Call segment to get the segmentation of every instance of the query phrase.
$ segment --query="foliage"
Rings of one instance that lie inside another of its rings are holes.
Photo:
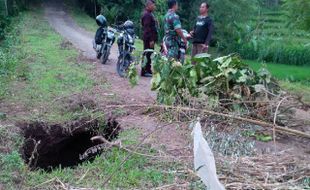
[[[0,40],[3,40],[6,32],[6,28],[10,23],[10,19],[7,17],[0,15]]]
[[[7,86],[7,82],[14,73],[16,68],[16,60],[6,52],[0,49],[0,97],[3,97],[5,94],[7,90],[6,88]]]
[[[308,72],[309,72],[310,66],[300,66],[283,64],[275,63],[270,62],[266,63],[262,61],[253,60],[246,60],[246,63],[252,68],[256,71],[258,71],[261,67],[263,65],[271,72],[274,77],[280,80],[286,81],[304,83],[302,84],[310,86],[310,76]]]
[[[250,22],[249,21],[253,18],[258,15],[258,11],[260,7],[257,0],[209,0],[208,2],[210,5],[210,11],[209,15],[213,18],[215,27],[215,33],[214,38],[220,51],[224,51],[226,53],[234,51],[234,46],[240,39],[238,24]],[[191,30],[194,24],[194,21],[199,13],[199,7],[201,2],[205,2],[203,0],[199,0],[189,1],[182,0],[180,3],[182,8],[180,12],[182,21],[185,28]]]
[[[256,59],[267,62],[295,65],[309,65],[310,55],[309,45],[310,43],[310,33],[296,28],[297,27],[289,28],[286,23],[288,19],[283,10],[264,10],[256,20],[252,23],[235,25],[238,27],[239,38],[238,43],[232,44],[233,45],[232,49],[237,52],[243,57],[247,59]]]
[[[4,39],[8,26],[10,26],[12,17],[14,17],[18,15],[21,12],[29,8],[29,5],[41,1],[39,0],[6,0],[6,4],[5,1],[0,1],[0,41]]]
[[[296,1],[288,0],[284,0],[284,4],[283,7],[288,11],[289,15],[289,22],[291,26],[296,27],[296,26],[304,29],[310,31],[310,1],[308,0],[294,0]]]
[[[212,60],[210,54],[203,54],[197,55],[193,60],[198,63],[194,65],[188,61],[183,65],[179,62],[173,60],[169,60],[157,53],[153,53],[153,68],[152,89],[158,93],[157,98],[160,103],[173,104],[177,101],[186,102],[186,94],[192,97],[202,97],[207,96],[211,99],[215,100],[224,99],[245,100],[253,98],[253,94],[261,92],[261,90],[268,89],[274,91],[276,88],[271,89],[273,80],[268,70],[263,68],[257,73],[250,69],[238,56],[233,54]],[[135,78],[132,75],[131,78]]]
[[[135,64],[131,64],[129,68],[128,69],[128,73],[127,77],[129,78],[129,81],[132,87],[137,85],[138,83],[138,79],[139,79],[137,70],[135,69],[136,65]]]
[[[302,65],[310,65],[310,48],[306,45],[301,44],[297,43],[287,42],[287,43],[270,39],[266,39],[254,40],[249,43],[243,43],[238,45],[240,46],[236,48],[239,53],[243,57],[247,59],[258,59],[267,62],[279,63],[283,64],[304,66]]]

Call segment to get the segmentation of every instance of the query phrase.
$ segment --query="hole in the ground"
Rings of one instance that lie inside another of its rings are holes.
[[[35,169],[40,168],[48,171],[56,167],[72,167],[77,165],[88,159],[90,159],[102,152],[99,150],[95,151],[85,157],[81,158],[85,151],[103,142],[95,142],[91,141],[92,137],[99,135],[110,141],[118,137],[120,126],[114,119],[109,119],[108,122],[103,122],[99,120],[91,120],[83,119],[70,123],[65,126],[59,125],[49,125],[45,123],[39,122],[28,124],[23,124],[22,127],[25,140],[24,144],[21,150],[23,158],[30,168]]]

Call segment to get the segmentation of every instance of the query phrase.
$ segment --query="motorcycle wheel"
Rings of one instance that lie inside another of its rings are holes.
[[[110,54],[110,49],[108,46],[105,51],[104,49],[104,52],[102,56],[101,57],[101,62],[102,64],[106,64],[107,61]]]
[[[125,77],[129,66],[130,65],[130,61],[129,58],[123,58],[125,59],[119,58],[117,64],[117,71],[120,77]]]

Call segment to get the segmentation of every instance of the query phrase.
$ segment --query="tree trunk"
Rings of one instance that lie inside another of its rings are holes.
[[[8,16],[9,12],[8,14],[8,7],[7,0],[4,0],[5,8],[5,16]]]
[[[94,16],[95,19],[97,15],[97,8],[96,3],[97,5],[96,0],[94,0],[94,8],[95,12],[94,14],[95,18]]]

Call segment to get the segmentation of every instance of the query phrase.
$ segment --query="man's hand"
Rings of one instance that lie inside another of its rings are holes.
[[[202,45],[203,51],[208,51],[209,46],[204,44]]]
[[[183,40],[187,47],[188,42],[189,41],[185,38],[183,38]]]
[[[184,35],[182,31],[182,29],[177,29],[176,31],[177,33],[181,38],[186,45],[187,46],[188,45],[188,41],[186,37]]]
[[[149,45],[150,45],[150,48],[154,48],[155,44],[154,40],[153,42],[152,40]]]

